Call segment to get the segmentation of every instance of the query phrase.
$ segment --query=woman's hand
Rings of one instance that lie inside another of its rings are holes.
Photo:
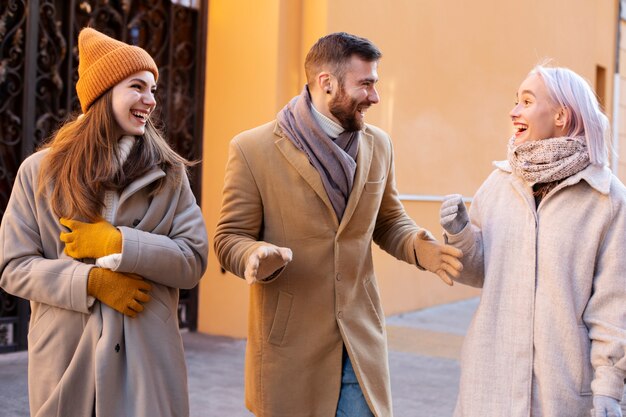
[[[600,395],[595,395],[593,398],[594,411],[593,409],[592,412],[591,417],[622,417],[622,412],[619,403],[619,401],[611,397]]]
[[[440,224],[450,235],[455,235],[461,232],[465,227],[469,221],[467,210],[460,194],[453,194],[445,197],[440,210]]]
[[[121,253],[122,249],[122,236],[120,231],[104,219],[100,219],[95,223],[84,223],[76,220],[61,218],[60,223],[70,229],[70,232],[61,232],[60,236],[60,240],[66,244],[65,249],[65,253],[75,259],[90,258],[95,259],[112,254]]]
[[[101,268],[96,267],[91,269],[88,278],[88,283],[87,292],[91,296],[119,312],[130,317],[136,317],[136,315],[144,310],[143,303],[147,303],[152,298],[147,294],[151,289],[151,285],[138,275],[121,273]]]

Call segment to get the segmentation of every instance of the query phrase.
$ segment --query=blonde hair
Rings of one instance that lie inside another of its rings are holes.
[[[108,91],[95,101],[87,113],[65,123],[42,148],[47,148],[48,152],[43,159],[39,175],[38,193],[47,193],[54,213],[60,217],[94,220],[99,217],[103,207],[104,192],[108,189],[121,189],[154,167],[159,167],[167,174],[151,186],[151,195],[159,191],[169,184],[180,181],[179,175],[186,175],[186,167],[192,164],[174,151],[168,144],[159,130],[148,120],[144,135],[138,138],[121,170],[118,153],[119,127],[113,116],[112,101],[112,89]]]
[[[561,67],[549,67],[540,63],[530,72],[540,76],[544,81],[552,99],[559,106],[567,109],[569,114],[566,126],[568,136],[581,136],[585,137],[591,163],[598,165],[608,165],[608,148],[611,136],[608,118],[601,110],[595,94],[586,80],[572,70]]]

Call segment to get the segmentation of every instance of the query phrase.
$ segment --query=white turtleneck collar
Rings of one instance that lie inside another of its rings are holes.
[[[128,135],[121,138],[118,143],[118,148],[120,164],[123,165],[128,157],[133,146],[136,140],[134,136],[128,136]]]
[[[106,190],[104,197],[104,205],[102,215],[108,222],[113,222],[113,216],[116,211],[119,198],[119,193],[115,190]],[[123,136],[118,142],[119,170],[121,170],[123,165],[127,159],[136,140],[134,136]]]
[[[312,102],[311,107],[313,116],[322,129],[330,138],[335,139],[345,130],[342,126],[331,119],[324,115],[316,109]]]
[[[117,190],[106,190],[104,196],[104,205],[102,213],[102,217],[111,223],[115,221],[114,217],[116,213],[120,195]],[[121,169],[128,157],[136,139],[134,136],[123,136],[118,142],[119,161],[120,165],[119,169]],[[115,253],[96,259],[96,266],[103,268],[110,269],[116,271],[121,262],[121,253]],[[90,303],[93,303],[93,299],[89,298]]]

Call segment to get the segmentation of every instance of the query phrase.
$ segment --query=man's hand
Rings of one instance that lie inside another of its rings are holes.
[[[429,271],[438,275],[442,281],[448,285],[453,286],[452,278],[458,278],[463,267],[459,259],[462,257],[462,251],[450,245],[440,243],[434,239],[426,230],[421,229],[416,237],[414,241],[414,251],[418,265]]]
[[[257,248],[249,257],[246,263],[246,267],[244,273],[246,281],[251,285],[257,281],[261,281],[269,277],[292,260],[292,250],[288,248],[264,245]]]
[[[469,221],[469,218],[466,207],[460,194],[453,194],[445,197],[440,210],[440,223],[444,230],[450,234],[453,235],[460,233],[465,227]]]
[[[595,395],[593,398],[593,404],[594,408],[591,413],[591,417],[622,417],[622,412],[619,403],[619,401],[611,397],[600,395]]]

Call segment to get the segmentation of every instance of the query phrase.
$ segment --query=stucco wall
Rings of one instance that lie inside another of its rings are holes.
[[[203,178],[203,209],[211,240],[217,223],[228,141],[238,132],[271,120],[288,99],[299,92],[304,82],[302,67],[305,54],[318,37],[333,31],[346,31],[370,38],[385,54],[379,67],[381,102],[367,113],[367,120],[391,133],[395,148],[397,182],[400,193],[415,197],[418,201],[405,201],[406,210],[418,223],[440,236],[437,202],[419,201],[422,196],[440,196],[454,192],[471,196],[491,170],[491,161],[504,158],[506,141],[512,132],[508,112],[512,108],[518,86],[532,66],[544,58],[553,58],[556,64],[570,67],[584,76],[595,86],[597,66],[605,68],[607,76],[602,96],[606,97],[607,113],[611,114],[617,5],[615,0],[528,0],[524,2],[493,0],[454,2],[398,0],[316,0],[211,0],[209,14]],[[458,285],[448,288],[434,275],[419,271],[374,248],[375,264],[386,314],[417,309],[480,294],[477,290]],[[222,273],[212,253],[209,268],[200,286],[199,331],[240,337],[245,336],[247,313],[247,284],[229,274]]]

